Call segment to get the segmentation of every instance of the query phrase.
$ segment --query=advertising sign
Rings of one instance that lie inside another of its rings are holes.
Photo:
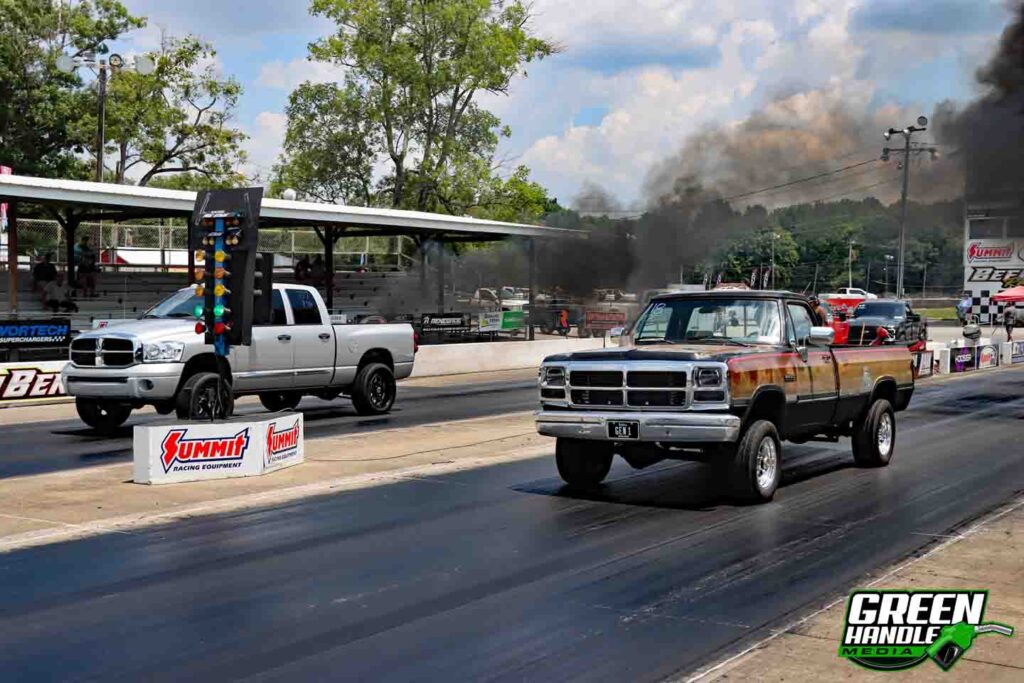
[[[489,312],[482,312],[478,314],[478,323],[480,332],[497,332],[501,330],[502,322],[502,312],[498,311],[493,311]]]
[[[26,403],[42,403],[60,400],[66,396],[60,377],[61,372],[67,361],[43,361],[31,363],[16,363],[0,364],[0,407]]]
[[[445,332],[468,331],[470,325],[469,320],[469,315],[461,313],[443,313],[439,314],[422,314],[420,322],[422,332]]]
[[[993,345],[981,345],[977,349],[976,369],[996,367],[998,364],[999,356],[998,349]]]
[[[251,476],[256,476],[304,462],[302,413],[281,413],[256,421],[240,419],[217,422],[186,422],[134,427],[134,479],[135,483],[160,484]]]
[[[955,373],[970,371],[976,369],[976,362],[977,358],[976,349],[972,347],[955,347],[950,349],[950,372]]]
[[[69,319],[56,318],[43,320],[6,320],[0,321],[0,348],[21,348],[66,346],[70,344],[71,336],[71,325]]]
[[[917,352],[913,353],[914,371],[915,378],[929,377],[933,375],[934,369],[934,351],[924,351]]]
[[[1024,342],[1012,342],[1011,349],[1011,362],[1014,364],[1024,362]]]
[[[592,330],[610,330],[617,327],[624,327],[626,324],[626,313],[619,311],[595,310],[587,310],[585,313],[585,328]]]
[[[517,330],[523,328],[525,324],[525,312],[520,310],[520,311],[502,311],[501,329],[506,331],[513,330]]]
[[[524,327],[524,320],[525,316],[523,311],[492,311],[478,313],[478,323],[480,332],[494,332],[518,330]]]

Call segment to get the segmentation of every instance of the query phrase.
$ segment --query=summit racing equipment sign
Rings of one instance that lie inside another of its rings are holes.
[[[159,484],[257,475],[301,463],[303,459],[303,420],[301,414],[279,415],[267,420],[233,420],[221,422],[200,422],[139,426],[134,428],[134,479],[136,483]]]
[[[972,242],[968,245],[967,252],[967,260],[971,263],[982,261],[992,261],[996,262],[1012,260],[1015,255],[1015,244],[1012,242],[1004,244],[986,244],[982,242]]]
[[[983,621],[988,592],[984,590],[939,590],[905,591],[860,590],[853,593],[850,597],[838,655],[867,668],[882,671],[895,671],[909,669],[931,658],[942,670],[949,670],[971,646],[977,635],[991,633],[1012,636],[1014,629],[1008,625]]]
[[[165,472],[170,471],[176,464],[184,467],[208,469],[231,468],[240,467],[249,445],[249,431],[247,427],[233,436],[225,437],[212,437],[186,438],[189,429],[176,429],[169,432],[162,443],[160,456]]]

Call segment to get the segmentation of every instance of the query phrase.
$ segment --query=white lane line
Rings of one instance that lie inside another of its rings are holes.
[[[900,572],[964,539],[1008,514],[1024,506],[1024,497],[1015,502],[982,518],[961,533],[950,537],[922,555],[907,561],[865,585],[871,587],[888,580]],[[753,651],[763,647],[780,636],[788,633],[846,600],[845,595],[834,600],[823,607],[789,624],[734,655],[683,680],[690,683],[702,680],[719,670],[740,659]]]

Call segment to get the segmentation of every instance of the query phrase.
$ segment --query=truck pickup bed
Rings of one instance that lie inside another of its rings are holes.
[[[893,455],[896,413],[908,407],[914,388],[911,356],[906,346],[832,347],[832,328],[814,327],[809,306],[803,296],[782,292],[725,292],[669,294],[652,300],[629,335],[623,336],[623,348],[558,355],[546,358],[539,373],[541,410],[535,415],[539,433],[558,438],[556,458],[560,474],[572,486],[594,486],[605,477],[615,453],[637,468],[668,458],[704,460],[718,469],[727,487],[741,497],[770,500],[781,477],[782,441],[835,440],[850,435],[856,461],[864,466],[885,466]]]

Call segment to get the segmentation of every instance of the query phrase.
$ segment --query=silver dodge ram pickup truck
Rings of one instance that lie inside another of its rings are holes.
[[[232,347],[228,360],[232,378],[229,405],[235,396],[255,394],[269,411],[294,408],[305,394],[328,400],[347,394],[360,415],[389,412],[395,399],[395,381],[411,375],[417,346],[412,326],[402,324],[334,325],[318,290],[308,286],[274,284],[269,323],[253,326],[252,345]],[[195,330],[194,307],[202,301],[190,287],[178,291],[150,309],[140,319],[80,335],[71,342],[69,363],[61,375],[67,393],[75,397],[78,414],[85,423],[100,431],[111,432],[126,421],[132,410],[151,404],[161,414],[177,413],[182,420],[190,417],[190,398],[194,388],[205,382],[207,387],[218,366],[213,350]]]

